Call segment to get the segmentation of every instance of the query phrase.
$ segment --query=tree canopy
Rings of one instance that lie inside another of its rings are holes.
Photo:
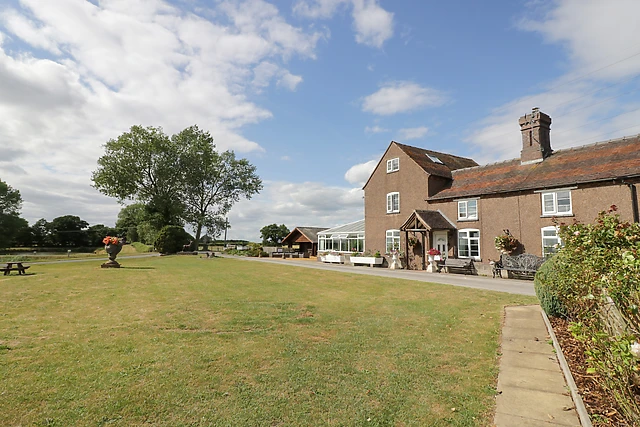
[[[233,205],[242,198],[250,198],[262,189],[262,183],[256,172],[256,168],[245,159],[236,159],[234,151],[218,152],[210,134],[192,126],[169,138],[161,128],[134,126],[129,131],[106,143],[104,155],[98,159],[98,168],[92,175],[93,184],[99,191],[120,201],[131,200],[144,204],[146,213],[144,222],[136,224],[138,235],[156,232],[166,225],[191,224],[196,231],[196,241],[200,238],[203,228],[207,229],[210,235],[216,235],[225,225],[225,217]],[[131,218],[128,211],[117,227],[121,228]]]
[[[185,207],[183,219],[194,227],[196,234],[196,241],[199,241],[203,227],[207,228],[212,235],[216,235],[220,229],[224,227],[225,217],[233,205],[243,197],[249,199],[262,189],[262,183],[256,172],[256,167],[252,165],[245,159],[236,159],[234,151],[217,152],[213,139],[209,133],[201,130],[196,126],[192,126],[171,137],[173,142],[185,149],[181,158],[181,168],[186,171],[181,194]]]
[[[262,244],[265,245],[275,246],[279,245],[282,241],[290,232],[290,231],[284,224],[278,225],[274,223],[263,227],[260,231],[261,232]]]
[[[3,237],[0,240],[0,247],[8,247],[14,244],[17,238],[24,235],[29,227],[28,222],[19,216],[22,202],[22,198],[19,191],[13,188],[5,182],[0,180],[0,233]]]
[[[161,217],[162,225],[179,224],[180,213],[182,212],[182,204],[179,195],[182,184],[182,172],[179,166],[182,149],[173,142],[160,128],[152,127],[132,126],[129,132],[125,132],[116,139],[109,140],[105,145],[105,154],[98,159],[98,169],[92,173],[93,186],[104,194],[116,198],[121,202],[125,200],[135,200],[144,203]]]

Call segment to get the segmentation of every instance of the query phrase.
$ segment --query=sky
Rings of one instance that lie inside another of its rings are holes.
[[[231,149],[255,165],[265,187],[257,196],[237,203],[230,213],[228,238],[260,241],[260,228],[268,224],[331,227],[364,218],[362,186],[392,140],[423,148],[469,157],[483,164],[519,157],[521,146],[518,118],[537,107],[552,117],[551,144],[557,150],[640,133],[640,1],[628,0],[281,0],[0,0],[0,179],[22,193],[22,216],[30,222],[74,214],[91,224],[114,225],[122,205],[92,188],[91,177],[106,143],[137,125],[162,127],[169,136],[195,124],[211,133],[219,150]]]

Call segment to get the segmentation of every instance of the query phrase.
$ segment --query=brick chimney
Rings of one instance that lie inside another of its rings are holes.
[[[541,113],[537,107],[532,110],[531,114],[527,114],[520,118],[519,122],[521,129],[522,141],[521,164],[525,164],[539,162],[551,155],[552,151],[550,141],[550,126],[552,121],[549,115],[542,112]]]

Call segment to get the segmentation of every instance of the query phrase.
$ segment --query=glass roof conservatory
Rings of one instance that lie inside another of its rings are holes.
[[[365,235],[365,219],[359,221],[331,228],[318,233],[318,251],[328,251],[348,253],[364,251]]]

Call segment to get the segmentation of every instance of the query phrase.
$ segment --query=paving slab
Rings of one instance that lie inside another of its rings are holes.
[[[580,422],[552,345],[548,340],[548,332],[539,306],[522,306],[518,307],[506,307],[501,348],[501,356],[498,380],[494,423],[495,427],[538,426],[581,426]]]

